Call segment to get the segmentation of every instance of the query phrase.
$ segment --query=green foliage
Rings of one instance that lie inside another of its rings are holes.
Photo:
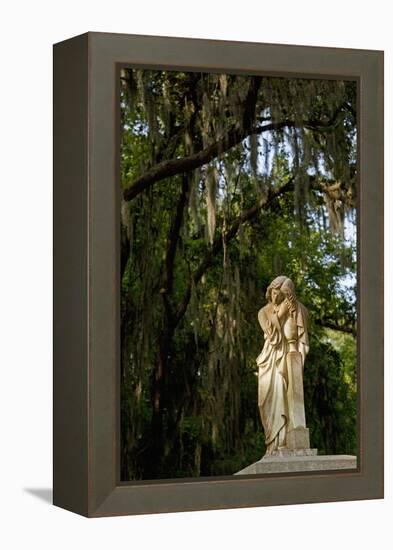
[[[356,421],[356,388],[354,378],[347,375],[346,368],[354,372],[356,363],[352,359],[348,365],[345,360],[332,345],[315,335],[311,341],[311,349],[306,364],[304,389],[305,393],[306,415],[310,432],[310,436],[313,446],[317,447],[320,454],[356,454],[357,450]],[[347,336],[347,347],[353,346],[353,336]]]
[[[265,448],[257,404],[256,359],[263,345],[263,336],[257,321],[258,310],[266,303],[264,293],[272,279],[282,273],[294,279],[298,296],[311,313],[311,350],[305,365],[306,412],[312,445],[324,453],[356,453],[356,309],[355,305],[356,241],[354,235],[356,187],[356,89],[354,83],[346,82],[159,71],[123,70],[121,92],[121,189],[128,189],[143,176],[159,174],[168,160],[181,161],[201,152],[216,151],[197,167],[181,169],[142,188],[129,202],[122,201],[121,394],[122,479],[164,478],[229,475],[262,457]]]

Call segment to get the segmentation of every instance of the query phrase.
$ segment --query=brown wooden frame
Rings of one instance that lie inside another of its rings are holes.
[[[383,52],[372,51],[97,33],[88,33],[54,45],[54,465],[54,504],[89,517],[117,515],[379,498],[383,498]],[[355,79],[358,83],[359,126],[358,279],[358,399],[359,453],[358,470],[291,474],[184,479],[119,483],[119,461],[119,210],[118,151],[119,147],[118,86],[119,66],[137,66],[178,70],[217,70],[281,76]]]

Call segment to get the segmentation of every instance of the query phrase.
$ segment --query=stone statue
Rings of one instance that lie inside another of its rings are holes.
[[[258,312],[258,319],[263,331],[265,339],[263,349],[257,359],[258,371],[258,405],[265,435],[266,453],[261,459],[237,471],[235,475],[274,474],[286,472],[314,471],[352,469],[357,468],[357,457],[353,455],[326,455],[318,456],[318,450],[310,447],[309,431],[306,426],[303,386],[303,372],[305,360],[309,350],[308,327],[308,313],[306,308],[297,300],[293,282],[287,276],[279,276],[272,281],[266,292],[267,304]]]
[[[303,381],[303,371],[305,359],[309,349],[308,326],[308,310],[297,300],[292,280],[284,276],[278,276],[270,284],[266,293],[268,304],[259,311],[258,319],[264,334],[265,340],[262,351],[256,360],[259,368],[258,375],[258,404],[265,436],[266,456],[313,454],[317,451],[310,449],[309,433],[306,427],[304,404]]]

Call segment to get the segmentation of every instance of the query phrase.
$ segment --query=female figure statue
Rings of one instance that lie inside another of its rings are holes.
[[[296,299],[294,285],[291,279],[283,275],[275,278],[269,286],[266,293],[268,304],[261,309],[258,314],[258,319],[264,334],[265,340],[263,349],[257,359],[258,370],[258,403],[261,419],[265,434],[266,455],[276,454],[277,450],[289,448],[297,448],[296,439],[294,445],[288,445],[288,431],[306,433],[306,439],[299,445],[303,448],[307,446],[308,431],[305,426],[302,372],[306,355],[309,349],[309,345],[307,325],[308,315],[307,309]]]

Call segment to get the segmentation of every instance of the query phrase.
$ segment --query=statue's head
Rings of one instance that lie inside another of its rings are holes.
[[[266,297],[268,301],[277,304],[282,302],[286,297],[292,299],[296,299],[294,284],[292,280],[285,276],[278,276],[271,282],[267,289],[266,293]]]

